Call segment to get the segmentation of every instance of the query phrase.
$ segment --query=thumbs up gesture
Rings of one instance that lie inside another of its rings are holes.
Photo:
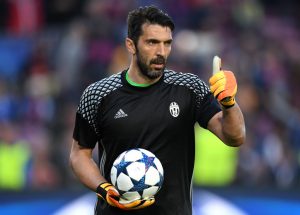
[[[235,97],[237,90],[237,84],[236,79],[233,73],[234,72],[223,70],[221,68],[221,59],[217,56],[215,56],[213,60],[213,74],[211,78],[209,80],[210,85],[210,89],[213,94],[218,100],[221,104],[223,106],[226,108],[232,107],[235,103]]]

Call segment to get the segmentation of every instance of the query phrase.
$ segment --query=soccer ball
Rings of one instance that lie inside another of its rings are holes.
[[[154,196],[160,189],[162,185],[164,177],[163,176],[164,172],[160,161],[154,154],[147,150],[139,148],[135,148],[126,151],[119,155],[114,162],[111,171],[111,180],[112,184],[116,187],[121,196],[120,202],[125,203],[131,202],[135,200],[142,199],[146,199]]]

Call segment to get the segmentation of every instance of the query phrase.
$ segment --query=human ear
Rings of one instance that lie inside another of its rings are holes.
[[[136,52],[136,48],[134,43],[133,40],[129,39],[131,38],[126,38],[125,43],[126,47],[130,54],[131,53],[133,56]]]

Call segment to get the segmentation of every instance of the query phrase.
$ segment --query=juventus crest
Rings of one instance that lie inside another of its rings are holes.
[[[175,102],[171,102],[170,106],[169,107],[170,114],[174,117],[178,117],[180,112],[179,105]]]

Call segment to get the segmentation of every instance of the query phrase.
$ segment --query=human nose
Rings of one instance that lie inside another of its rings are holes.
[[[159,43],[157,47],[157,51],[156,54],[158,55],[165,56],[166,52],[165,47],[163,43]]]

